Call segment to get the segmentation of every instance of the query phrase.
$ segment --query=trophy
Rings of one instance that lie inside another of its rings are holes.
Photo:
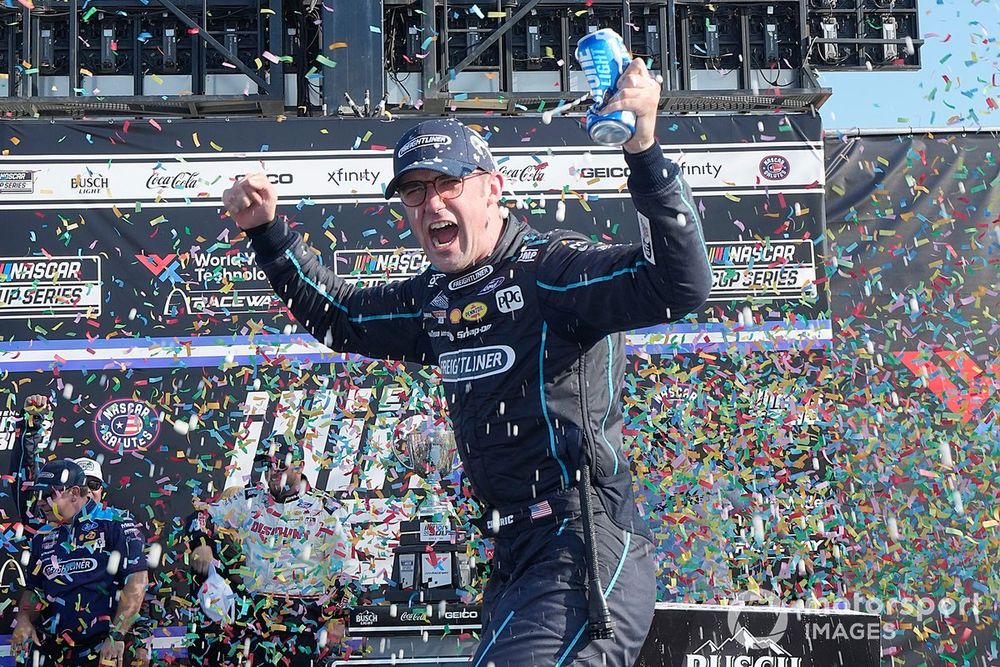
[[[400,426],[396,429],[398,436],[393,443],[394,452],[401,465],[423,478],[429,488],[418,509],[417,517],[443,517],[449,508],[443,499],[439,488],[442,479],[451,473],[455,467],[456,444],[453,431],[443,423],[433,423],[429,417],[419,415],[400,421]]]
[[[424,496],[418,504],[416,520],[401,521],[399,545],[394,552],[393,579],[396,585],[387,592],[387,600],[410,600],[416,594],[424,601],[448,601],[458,599],[457,590],[466,586],[471,579],[471,565],[467,556],[464,536],[456,530],[452,508],[440,491],[441,480],[455,469],[457,448],[454,434],[448,424],[427,415],[417,415],[401,420],[395,431],[392,444],[394,454],[402,466],[422,478],[425,484]]]

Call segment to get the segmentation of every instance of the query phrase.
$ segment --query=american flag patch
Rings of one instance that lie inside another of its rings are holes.
[[[530,506],[530,516],[531,520],[536,520],[548,516],[552,514],[552,510],[547,500]]]

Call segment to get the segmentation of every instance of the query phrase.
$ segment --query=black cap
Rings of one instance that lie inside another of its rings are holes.
[[[394,195],[401,176],[411,170],[426,169],[457,177],[463,177],[478,169],[490,172],[497,171],[497,166],[486,140],[475,131],[453,118],[425,120],[405,133],[397,144],[394,153],[394,176],[387,185],[385,195],[388,200]]]
[[[41,490],[53,488],[66,488],[76,486],[83,487],[86,483],[86,475],[82,467],[74,461],[69,459],[64,459],[46,463],[40,470],[35,481],[31,486],[31,490]]]

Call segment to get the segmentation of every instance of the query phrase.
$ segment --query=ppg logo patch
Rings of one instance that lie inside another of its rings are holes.
[[[159,433],[161,422],[160,416],[153,408],[140,401],[129,399],[117,399],[108,402],[100,408],[95,416],[94,426],[96,439],[106,448],[115,452],[142,451],[148,448],[156,439]]]
[[[497,292],[496,299],[498,308],[501,312],[508,313],[515,311],[523,307],[524,303],[520,287],[515,285],[504,289]]]

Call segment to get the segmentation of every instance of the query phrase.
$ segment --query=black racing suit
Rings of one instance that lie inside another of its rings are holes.
[[[258,262],[301,325],[332,350],[440,366],[464,469],[476,495],[499,521],[492,573],[485,595],[483,637],[474,663],[502,665],[585,664],[632,665],[651,622],[655,592],[650,530],[636,509],[628,460],[623,456],[621,392],[625,361],[623,332],[681,318],[703,305],[712,283],[699,217],[677,167],[655,146],[641,154],[624,156],[631,169],[629,188],[640,218],[641,245],[605,245],[564,229],[544,235],[510,218],[491,256],[461,274],[445,275],[432,267],[412,279],[363,289],[339,279],[284,221],[248,232]],[[583,462],[589,463],[599,503],[595,503],[600,571],[616,626],[614,640],[589,641],[583,629],[587,621],[586,562],[574,488]]]

